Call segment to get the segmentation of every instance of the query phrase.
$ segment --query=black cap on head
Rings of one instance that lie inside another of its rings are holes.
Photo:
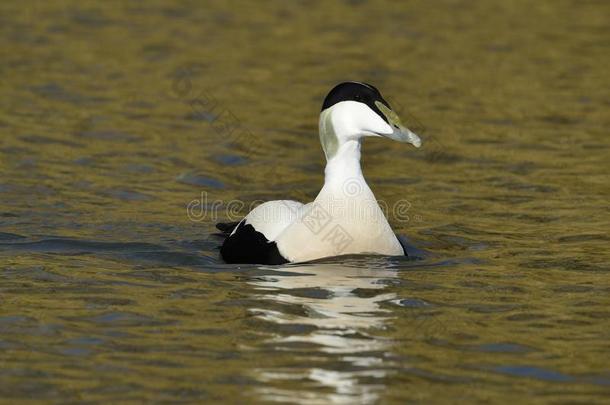
[[[351,82],[344,82],[337,85],[330,91],[324,100],[322,107],[322,111],[342,101],[351,101],[362,102],[368,106],[387,122],[387,119],[375,104],[375,101],[379,101],[386,106],[391,109],[389,104],[381,95],[378,89],[368,83],[349,81]]]

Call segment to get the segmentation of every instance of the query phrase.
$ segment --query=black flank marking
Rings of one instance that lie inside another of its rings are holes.
[[[280,253],[275,242],[269,242],[262,233],[256,231],[252,225],[243,222],[237,226],[236,232],[225,240],[220,251],[222,258],[228,263],[255,264],[260,264],[275,265],[289,263]]]
[[[406,240],[405,240],[397,235],[396,234],[397,239],[399,242],[403,250],[404,254],[404,256],[409,257],[408,253],[407,252],[407,247]]]

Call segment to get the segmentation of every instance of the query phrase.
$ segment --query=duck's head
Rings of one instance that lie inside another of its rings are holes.
[[[384,137],[401,142],[408,143],[418,147],[422,144],[419,136],[407,129],[401,122],[398,116],[391,108],[389,104],[381,95],[378,89],[369,84],[358,82],[343,82],[334,87],[327,95],[323,103],[319,122],[320,138],[327,160],[333,157],[341,145],[351,140],[359,140],[366,136]]]

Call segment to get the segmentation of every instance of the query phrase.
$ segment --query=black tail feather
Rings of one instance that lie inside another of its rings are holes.
[[[239,221],[235,222],[221,223],[216,223],[216,228],[222,232],[225,236],[229,234],[236,228],[239,223]]]

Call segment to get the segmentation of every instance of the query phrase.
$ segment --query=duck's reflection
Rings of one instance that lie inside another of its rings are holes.
[[[268,400],[286,401],[298,398],[300,403],[360,403],[375,402],[383,388],[383,382],[389,368],[387,352],[391,343],[389,339],[378,336],[391,316],[390,311],[381,307],[383,302],[394,300],[397,295],[383,290],[397,277],[396,271],[387,268],[387,263],[380,259],[376,262],[356,263],[353,267],[342,264],[314,264],[288,267],[289,275],[268,275],[250,281],[260,293],[257,298],[280,305],[270,305],[274,309],[253,308],[252,312],[259,318],[283,326],[293,326],[295,332],[278,334],[269,342],[277,350],[289,351],[291,355],[290,367],[257,370],[257,378],[267,384],[258,392]]]

